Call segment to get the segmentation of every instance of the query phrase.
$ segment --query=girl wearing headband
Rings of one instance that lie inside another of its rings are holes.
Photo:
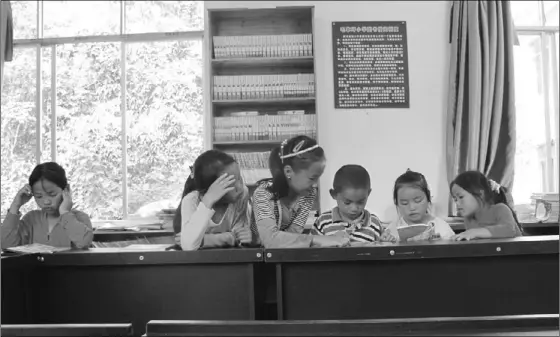
[[[289,248],[317,246],[322,247],[334,247],[348,245],[350,240],[345,237],[317,236],[302,234],[310,212],[317,196],[317,183],[324,170],[326,161],[323,149],[319,147],[316,141],[306,136],[298,136],[284,142],[272,150],[269,159],[269,167],[273,178],[260,181],[253,195],[253,203],[254,217],[261,241],[265,248]]]

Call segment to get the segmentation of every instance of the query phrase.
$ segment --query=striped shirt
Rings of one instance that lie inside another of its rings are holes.
[[[268,190],[272,183],[271,181],[265,181],[258,186],[253,195],[253,203],[254,217],[261,241],[265,248],[285,248],[310,247],[312,239],[311,235],[302,234],[308,218],[309,213],[313,206],[317,193],[317,187],[311,188],[307,194],[299,197],[291,211],[286,208],[280,201],[275,199],[272,193]]]
[[[371,242],[380,241],[381,231],[381,222],[378,217],[364,209],[363,215],[354,221],[350,222],[343,220],[343,219],[337,206],[331,210],[323,213],[318,217],[313,226],[312,231],[312,235],[334,235],[344,230],[350,237],[351,242]]]

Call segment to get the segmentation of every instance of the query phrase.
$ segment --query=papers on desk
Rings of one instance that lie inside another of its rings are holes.
[[[7,251],[25,254],[39,254],[37,253],[45,254],[49,254],[57,252],[66,251],[70,250],[72,248],[61,247],[57,247],[36,243],[32,244],[8,248],[6,248]]]
[[[100,223],[95,226],[95,230],[114,231],[132,231],[155,230],[163,230],[163,225],[161,220],[156,218],[140,218],[138,219],[133,219],[123,220],[112,222],[109,221],[104,223]]]
[[[102,247],[90,248],[90,251],[94,252],[107,253],[130,252],[138,251],[136,252],[145,251],[165,251],[167,247],[173,246],[170,244],[132,244],[125,247]]]

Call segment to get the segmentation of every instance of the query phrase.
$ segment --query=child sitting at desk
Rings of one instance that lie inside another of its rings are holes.
[[[312,234],[317,235],[329,235],[347,237],[350,239],[351,244],[360,243],[367,243],[380,241],[382,228],[381,223],[377,216],[368,212],[365,208],[371,189],[370,177],[366,169],[359,165],[344,165],[336,172],[333,183],[333,187],[330,191],[332,198],[336,200],[337,206],[332,209],[321,214],[313,225]]]
[[[272,179],[267,179],[260,181],[253,195],[253,202],[254,216],[261,239],[265,248],[302,248],[314,246],[321,247],[334,247],[345,246],[349,244],[349,238],[330,236],[319,236],[302,234],[317,194],[317,182],[324,170],[326,161],[323,149],[318,145],[316,141],[306,136],[298,136],[283,142],[281,146],[273,149],[270,154],[269,163]]]
[[[387,229],[398,241],[421,241],[439,238],[449,240],[455,234],[448,223],[442,219],[435,216],[430,213],[431,195],[427,181],[423,174],[408,170],[394,181],[393,199],[399,215],[398,220],[392,223]],[[412,237],[404,239],[399,236],[398,229],[413,225],[429,225],[428,229],[421,233]]]
[[[202,247],[206,248],[219,247],[232,247],[242,245],[259,245],[258,235],[256,229],[251,227],[251,208],[249,202],[248,190],[241,176],[239,166],[231,156],[223,152],[215,150],[210,150],[203,153],[196,159],[182,195],[182,199],[173,222],[176,239],[183,250],[196,250]]]
[[[73,205],[70,188],[67,181],[65,170],[55,162],[46,162],[36,166],[29,177],[29,184],[22,187],[16,195],[1,228],[2,248],[8,248],[16,246],[37,243],[58,247],[86,248],[92,243],[93,237],[92,225],[89,216],[82,212],[71,209]],[[21,218],[20,208],[29,201],[33,196],[40,210],[30,211]]]
[[[460,216],[464,217],[465,231],[453,237],[454,240],[467,240],[485,238],[509,238],[523,236],[522,230],[518,222],[516,215],[508,203],[507,198],[507,190],[494,181],[488,178],[480,172],[476,171],[467,171],[460,174],[451,182],[450,187],[452,196],[457,205],[457,210]]]

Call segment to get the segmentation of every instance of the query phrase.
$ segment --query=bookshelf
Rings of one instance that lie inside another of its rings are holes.
[[[315,99],[315,61],[313,43],[313,7],[307,6],[295,7],[219,9],[209,9],[205,20],[207,39],[209,94],[207,100],[209,119],[210,147],[231,153],[240,164],[244,180],[249,187],[254,187],[257,180],[269,177],[268,158],[270,150],[285,139],[303,134],[317,139],[317,119]]]

